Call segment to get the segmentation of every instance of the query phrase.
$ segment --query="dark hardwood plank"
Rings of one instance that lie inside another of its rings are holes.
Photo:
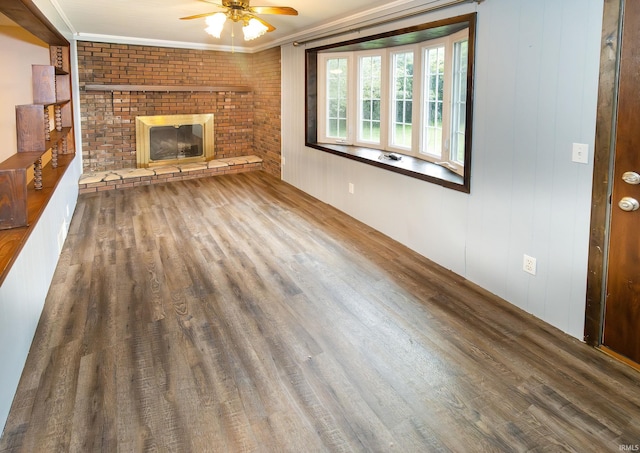
[[[640,376],[638,372],[569,337],[327,205],[260,171],[81,196],[0,446],[0,451],[293,451],[443,451],[620,451],[620,446],[640,443]]]
[[[3,0],[0,4],[0,12],[5,15],[43,41],[51,45],[56,45],[65,46],[70,44],[64,37],[48,20],[31,0]]]

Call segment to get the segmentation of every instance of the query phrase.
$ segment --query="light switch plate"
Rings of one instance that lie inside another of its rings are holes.
[[[588,145],[579,143],[573,143],[572,154],[572,161],[577,163],[581,163],[588,164]]]

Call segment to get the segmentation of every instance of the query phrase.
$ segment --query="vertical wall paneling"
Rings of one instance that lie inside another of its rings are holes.
[[[523,309],[582,340],[584,324],[592,165],[571,162],[571,145],[575,142],[588,144],[592,152],[594,142],[600,38],[603,0],[540,0],[490,0],[478,4],[461,5],[396,24],[395,28],[476,11],[478,16],[471,195],[467,195],[304,147],[304,46],[282,48],[282,69],[283,101],[283,155],[286,160],[282,179],[346,212]],[[538,274],[532,277],[521,270],[523,253],[538,258]],[[355,183],[355,195],[348,194],[348,182]]]
[[[20,254],[0,288],[0,359],[2,363],[0,370],[0,427],[4,426],[42,310],[49,286],[58,261],[62,245],[59,240],[65,237],[75,208],[78,191],[77,182],[81,172],[80,160],[76,158],[64,176]]]
[[[515,175],[504,170],[513,168],[514,156],[515,97],[518,71],[517,65],[518,35],[520,2],[487,2],[484,8],[479,8],[478,15],[477,44],[479,51],[476,61],[476,80],[479,86],[475,92],[475,106],[478,110],[474,124],[474,132],[472,174],[472,187],[473,201],[470,206],[470,213],[473,223],[468,230],[467,251],[467,277],[480,283],[502,297],[506,297],[506,280],[504,276],[507,271],[510,233],[509,225],[513,201],[511,190]],[[501,134],[493,133],[496,124],[501,124]],[[479,137],[475,135],[475,126],[482,132]],[[522,300],[514,299],[515,305],[522,306]]]
[[[562,23],[561,32],[556,41],[549,46],[558,49],[559,57],[557,77],[558,89],[555,108],[553,114],[557,126],[556,130],[555,153],[549,157],[554,162],[551,198],[551,217],[552,233],[541,247],[548,246],[548,256],[549,270],[547,287],[552,289],[558,300],[566,301],[565,304],[548,304],[545,308],[545,318],[553,325],[569,325],[568,303],[571,297],[571,278],[574,271],[573,264],[573,255],[567,252],[575,248],[575,219],[585,216],[579,212],[580,195],[575,192],[578,184],[580,165],[571,162],[571,142],[581,142],[581,114],[585,84],[585,64],[584,53],[575,51],[581,43],[576,39],[580,34],[580,29],[589,21],[584,8],[576,8],[563,3],[556,13]],[[595,135],[595,107],[593,113],[593,129],[588,139],[592,149]],[[570,72],[561,70],[565,67],[574,69]],[[595,95],[597,91],[597,85],[590,91]]]
[[[512,95],[513,103],[509,111],[518,111],[518,106],[531,106],[520,111],[514,116],[513,133],[510,137],[512,141],[508,148],[513,149],[511,179],[510,184],[512,188],[508,226],[510,224],[507,260],[505,298],[515,300],[517,305],[538,315],[543,313],[542,307],[535,305],[538,300],[530,297],[520,298],[519,294],[526,294],[533,277],[521,271],[523,253],[538,257],[533,247],[533,240],[535,233],[529,226],[533,224],[534,216],[531,206],[534,202],[536,180],[539,176],[536,163],[539,141],[537,129],[539,124],[537,94],[543,74],[539,71],[530,71],[526,64],[528,62],[534,67],[542,67],[542,46],[538,45],[540,29],[544,28],[544,8],[540,8],[537,4],[530,2],[519,5],[517,28],[510,33],[516,32],[518,36],[516,43],[515,54],[519,56],[515,68],[514,89]],[[548,267],[542,266],[538,269],[538,279],[545,279]]]
[[[528,254],[536,257],[540,256],[538,275],[537,279],[548,281],[550,266],[544,264],[550,261],[548,242],[553,235],[551,211],[554,197],[554,181],[555,155],[561,150],[556,150],[556,137],[560,125],[556,121],[556,112],[559,87],[558,77],[561,60],[560,47],[563,22],[558,8],[549,7],[545,4],[540,7],[542,15],[537,42],[541,52],[537,68],[550,68],[554,72],[546,74],[539,69],[535,71],[540,74],[539,84],[534,88],[535,93],[546,93],[539,97],[535,113],[537,122],[536,127],[537,146],[534,166],[536,173],[535,185],[531,188],[534,192],[534,198],[531,206],[532,236]],[[532,278],[527,277],[531,283],[527,296],[529,301],[530,311],[535,315],[544,319],[547,303],[545,299],[546,284],[536,284]]]

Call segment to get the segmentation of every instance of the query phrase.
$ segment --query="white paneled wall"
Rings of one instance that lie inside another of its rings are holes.
[[[77,182],[81,172],[80,159],[76,158],[64,176],[29,238],[0,288],[0,358],[2,362],[0,369],[0,428],[4,426],[42,310],[76,203],[78,192]]]
[[[283,132],[284,180],[379,230],[411,248],[579,339],[583,339],[590,212],[592,167],[603,0],[487,0],[479,4],[465,4],[395,24],[396,28],[477,11],[478,17],[471,191],[469,195],[309,148],[304,147],[304,69],[305,45],[282,47]],[[588,165],[571,162],[571,147],[574,142],[589,144],[590,156]],[[538,270],[536,277],[522,271],[523,253],[537,258]],[[348,194],[348,183],[355,183],[355,194]],[[356,35],[333,38],[340,42]],[[327,39],[312,46],[333,42]]]

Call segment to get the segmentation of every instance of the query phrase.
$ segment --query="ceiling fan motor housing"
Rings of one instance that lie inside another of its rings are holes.
[[[223,0],[222,4],[226,7],[234,9],[245,10],[249,7],[249,1],[247,0]]]

